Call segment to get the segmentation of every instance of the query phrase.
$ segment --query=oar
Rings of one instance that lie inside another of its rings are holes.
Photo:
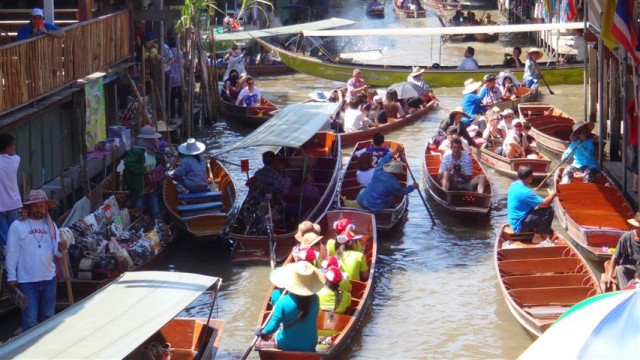
[[[270,201],[271,197],[267,194],[268,220],[267,226],[269,242],[270,258],[270,262],[271,270],[275,269],[276,262],[275,247],[275,236],[273,230],[273,225],[271,209],[270,205]]]
[[[421,189],[417,189],[420,197],[431,219],[434,226],[436,225],[436,221],[422,193]],[[405,164],[406,164],[407,168],[408,171],[411,177],[413,182],[416,183],[416,180],[408,163],[404,154],[402,154],[402,159]]]
[[[72,305],[74,304],[74,299],[72,291],[71,280],[71,278],[69,270],[70,265],[69,261],[68,250],[65,249],[62,254],[63,256],[63,272],[65,279],[68,298],[69,303]]]
[[[532,59],[530,59],[534,65],[534,66],[539,74],[542,76],[542,81],[547,88],[549,92],[551,95],[555,95],[555,94],[551,89],[547,83],[538,66],[537,62]]]
[[[208,159],[207,161],[206,159],[207,168],[210,179],[211,177],[210,191],[213,192],[216,190],[216,185],[214,179],[213,174],[210,163],[212,159]]]
[[[206,340],[206,335],[208,332],[204,329],[201,336],[200,341],[200,347],[196,355],[195,359],[198,360],[202,359],[206,350],[208,343]],[[212,315],[218,294],[221,284],[221,280],[220,278],[216,280],[213,286],[215,286],[215,292],[212,301],[208,318],[206,325],[207,326],[209,325]]]
[[[256,335],[253,341],[249,347],[248,347],[243,356],[240,360],[246,360],[253,349],[259,338],[260,337]],[[263,327],[267,324],[268,324],[274,312],[275,304],[271,304],[273,305],[273,307],[269,315],[265,320],[263,324],[262,323]],[[287,292],[287,290],[282,290],[280,297],[281,299]]]
[[[558,163],[540,183],[535,189],[537,191],[542,185],[546,183],[547,179],[553,174],[554,174],[559,167],[568,160],[580,145],[579,143],[567,156]]]

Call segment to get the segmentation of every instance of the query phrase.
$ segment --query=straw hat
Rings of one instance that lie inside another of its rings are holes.
[[[156,127],[157,132],[164,132],[168,131],[168,128],[165,122],[163,121],[158,121]]]
[[[319,236],[321,229],[320,225],[314,223],[310,221],[304,221],[299,224],[297,233],[295,235],[296,240],[300,242],[302,241],[305,234],[309,232],[312,232]]]
[[[162,135],[156,131],[153,127],[149,125],[145,125],[140,129],[140,133],[138,134],[137,138],[144,139],[157,139],[161,137]]]
[[[413,67],[410,76],[413,77],[423,74],[426,70],[419,67]]]
[[[502,116],[515,116],[515,114],[513,110],[509,108],[508,108],[499,113]]]
[[[182,144],[178,147],[178,151],[182,154],[187,155],[197,155],[203,152],[206,148],[205,144],[199,142],[192,138],[189,138],[186,142]]]
[[[308,96],[312,98],[314,101],[321,102],[327,102],[329,99],[329,94],[321,90],[317,90],[313,93],[310,93]]]
[[[582,121],[575,123],[573,126],[573,131],[570,136],[570,140],[573,141],[578,138],[579,134],[582,130],[582,129],[586,127],[588,129],[588,133],[592,131],[595,125],[593,122],[589,122]]]
[[[270,277],[271,282],[276,286],[283,288],[293,294],[301,296],[309,296],[315,294],[323,288],[325,281],[324,277],[316,267],[305,261],[300,262],[292,263],[285,265],[277,271],[273,271]]]
[[[455,114],[459,114],[463,116],[464,117],[470,117],[469,115],[465,113],[463,108],[461,106],[457,106],[454,110],[450,112],[449,117],[450,117]]]
[[[312,246],[318,242],[323,239],[323,236],[319,236],[319,235],[312,231],[308,231],[310,232],[305,233],[299,241],[302,246],[306,248]]]
[[[398,174],[405,174],[404,163],[398,160],[394,160],[384,165],[383,168],[386,172]]]
[[[58,204],[57,200],[49,199],[46,193],[42,190],[37,189],[35,190],[31,190],[28,195],[26,200],[23,203],[23,205],[28,205],[37,203],[42,202],[46,202],[49,209],[55,208]]]
[[[482,86],[482,82],[477,82],[474,80],[470,78],[471,79],[467,79],[464,83],[464,87],[463,94],[464,95],[477,91],[476,90]]]
[[[500,72],[497,79],[497,83],[501,86],[504,87],[504,81],[506,78],[510,78],[512,82],[512,84],[516,84],[517,82],[517,77],[513,74],[509,72]]]
[[[527,53],[529,55],[537,54],[538,58],[542,58],[544,56],[544,52],[541,50],[537,48],[532,48],[528,50]]]
[[[628,219],[628,223],[635,227],[640,227],[640,212],[636,212],[634,218]]]
[[[328,282],[335,284],[339,284],[343,280],[343,276],[339,268],[337,267],[330,267],[325,271],[324,276],[327,282]]]

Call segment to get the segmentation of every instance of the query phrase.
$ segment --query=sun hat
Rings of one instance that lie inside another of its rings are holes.
[[[419,67],[412,67],[412,72],[410,74],[411,77],[414,77],[422,74],[427,71],[426,70]]]
[[[470,117],[469,115],[465,113],[463,108],[461,106],[457,106],[454,110],[450,112],[449,117],[450,117],[455,114],[459,114],[463,116],[464,117]]]
[[[161,120],[157,122],[156,129],[157,132],[164,132],[168,131],[168,126],[167,128],[166,122],[165,122]]]
[[[141,128],[137,138],[146,139],[157,139],[161,137],[162,135],[156,131],[153,127],[149,125],[146,125]]]
[[[582,121],[575,123],[572,128],[573,130],[570,136],[570,140],[573,141],[577,139],[580,133],[584,127],[588,127],[588,132],[592,131],[595,125],[593,122],[589,122]]]
[[[640,212],[636,212],[634,218],[628,219],[627,222],[633,226],[636,227],[640,227]]]
[[[507,108],[500,112],[500,115],[503,116],[515,116],[515,114],[513,110],[509,108]]]
[[[304,221],[299,224],[297,232],[295,235],[296,240],[300,242],[301,242],[303,238],[306,233],[311,232],[316,233],[314,234],[319,235],[321,231],[321,226],[310,221]]]
[[[277,271],[273,271],[270,277],[271,282],[276,286],[286,289],[290,293],[301,296],[309,296],[314,294],[321,290],[324,286],[325,281],[324,277],[316,267],[305,261],[299,261],[301,262],[290,263],[284,266]]]
[[[310,247],[317,243],[318,242],[323,239],[323,236],[321,236],[312,231],[310,231],[305,233],[299,242],[304,247]]]
[[[482,86],[482,82],[477,82],[474,80],[470,78],[471,79],[467,79],[464,83],[464,87],[463,94],[464,95],[471,93],[475,91]]]
[[[31,190],[28,194],[27,199],[23,203],[23,205],[28,205],[37,203],[42,202],[46,202],[50,210],[58,205],[57,200],[49,199],[45,191],[38,189],[34,189],[36,190]]]
[[[346,231],[345,231],[341,234],[337,236],[337,240],[339,244],[344,244],[353,240],[358,240],[362,238],[362,235],[356,234],[353,232],[348,230]]]
[[[384,165],[383,168],[386,172],[398,174],[405,174],[404,164],[402,161],[398,160],[394,160]]]
[[[512,84],[516,84],[517,82],[517,77],[509,71],[503,71],[505,72],[500,72],[497,79],[497,83],[501,86],[504,87],[504,81],[506,78],[510,78],[512,80]]]
[[[182,154],[187,155],[197,155],[203,152],[206,148],[205,144],[201,142],[196,141],[194,138],[189,138],[186,142],[182,144],[178,147],[178,151]]]
[[[487,74],[483,77],[483,81],[486,82],[494,80],[496,80],[496,76],[493,74]]]
[[[327,102],[329,99],[329,94],[321,90],[315,90],[315,92],[308,95],[310,97],[314,100],[318,102]]]
[[[334,266],[330,267],[325,271],[324,276],[326,280],[327,281],[334,284],[340,284],[343,278],[343,276],[339,268]]]
[[[40,16],[44,17],[44,13],[42,9],[40,8],[33,8],[32,12],[31,13],[32,16]]]
[[[528,56],[534,53],[538,55],[539,59],[540,58],[544,56],[544,52],[541,50],[537,48],[532,48],[527,51]]]
[[[343,232],[348,230],[352,231],[355,230],[355,226],[351,223],[350,219],[346,218],[341,218],[333,223],[333,229],[339,234],[343,233]]]
[[[324,270],[328,269],[332,267],[338,267],[339,269],[339,263],[338,259],[334,256],[328,256],[322,261],[321,265]]]
[[[313,264],[316,261],[317,257],[316,252],[311,248],[307,248],[299,251],[296,261],[306,261]]]

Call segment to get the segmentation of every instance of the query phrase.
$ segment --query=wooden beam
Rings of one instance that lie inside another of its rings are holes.
[[[180,19],[181,15],[180,11],[175,9],[147,9],[143,10],[139,10],[134,12],[134,21],[176,21]]]
[[[93,3],[92,5],[93,0],[79,0],[78,3],[78,15],[79,21],[86,21],[92,19],[92,11]]]

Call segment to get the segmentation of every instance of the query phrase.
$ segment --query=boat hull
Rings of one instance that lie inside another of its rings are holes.
[[[533,176],[534,180],[539,180],[548,176],[549,172],[550,160],[540,153],[537,159],[519,158],[509,159],[494,152],[495,148],[493,147],[480,147],[477,151],[476,157],[484,164],[499,173],[510,178],[517,179],[517,169],[522,165],[529,165],[533,172]]]
[[[425,18],[426,16],[426,10],[424,9],[418,9],[414,10],[404,9],[398,8],[394,1],[392,1],[392,5],[397,16],[401,18]]]
[[[513,100],[509,100],[498,103],[492,106],[498,107],[501,111],[502,110],[510,109],[517,113],[519,104],[529,103],[536,100],[537,96],[537,87],[535,88],[518,87],[517,90],[518,91],[517,98]]]
[[[246,66],[245,68],[248,74],[254,77],[273,76],[277,76],[282,75],[289,74],[294,72],[294,70],[284,64],[275,64],[273,65],[264,65]],[[218,77],[222,81],[227,68],[226,66],[216,66]]]
[[[549,104],[539,103],[523,103],[518,104],[518,109],[521,119],[530,123],[532,127],[531,132],[540,148],[544,149],[553,155],[560,157],[569,145],[570,136],[573,130],[572,128],[575,123],[574,119],[554,106]]]
[[[230,121],[242,126],[250,128],[257,128],[271,118],[277,109],[272,103],[264,98],[261,98],[261,106],[255,107],[244,107],[229,103],[223,100],[219,101],[219,109],[220,111],[227,121]]]

